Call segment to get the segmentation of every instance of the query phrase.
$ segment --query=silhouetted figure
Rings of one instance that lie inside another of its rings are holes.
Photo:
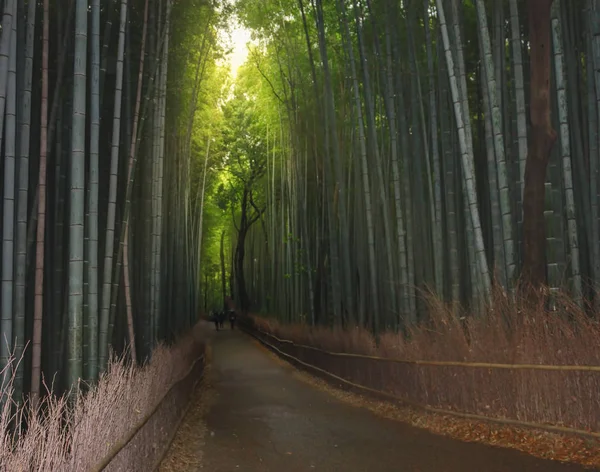
[[[236,314],[234,310],[232,309],[230,309],[229,314],[229,319],[231,327],[231,330],[233,330],[235,325],[236,319]]]
[[[219,324],[220,328],[224,328],[224,323],[226,316],[226,314],[224,310],[218,313]]]
[[[214,311],[211,313],[211,317],[215,325],[216,330],[219,331],[219,313]]]

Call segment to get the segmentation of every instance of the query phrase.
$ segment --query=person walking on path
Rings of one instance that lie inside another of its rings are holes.
[[[219,331],[220,318],[219,313],[220,312],[214,311],[211,314],[212,321],[213,321],[215,325],[216,331]]]
[[[235,330],[234,329],[236,318],[236,314],[234,310],[232,309],[230,309],[229,314],[229,319],[231,327],[231,330]]]

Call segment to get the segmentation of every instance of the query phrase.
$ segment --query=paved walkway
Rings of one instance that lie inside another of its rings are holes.
[[[366,410],[341,403],[325,392],[319,391],[294,376],[292,367],[277,361],[255,341],[240,332],[226,330],[213,334],[213,382],[216,398],[205,419],[207,431],[203,453],[203,470],[214,472],[246,471],[293,472],[315,471],[368,472],[435,472],[539,471],[550,472],[586,470],[581,467],[540,460],[517,451],[458,441],[433,434],[396,421],[383,419]]]

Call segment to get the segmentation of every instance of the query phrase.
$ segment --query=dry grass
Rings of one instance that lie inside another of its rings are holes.
[[[117,442],[127,435],[137,422],[153,409],[173,384],[187,372],[194,361],[204,350],[201,329],[198,325],[192,332],[170,348],[160,345],[155,350],[150,362],[140,367],[129,366],[123,359],[112,358],[107,371],[89,392],[79,395],[73,405],[69,405],[65,398],[46,397],[37,413],[27,404],[17,409],[17,416],[27,416],[27,430],[13,434],[8,433],[12,419],[10,405],[7,401],[0,415],[0,427],[4,434],[0,439],[0,470],[23,471],[78,471],[89,470],[101,460]],[[139,463],[143,471],[148,469],[147,461],[154,457],[137,457],[142,453],[148,456],[148,451],[137,444],[135,439],[117,456],[118,462]],[[142,427],[144,441],[155,441],[166,432],[148,422],[151,428]],[[7,388],[4,392],[4,398],[10,398],[10,392]],[[161,418],[164,422],[165,416],[175,416],[163,411]],[[169,405],[170,410],[174,410],[174,405]],[[152,449],[156,449],[156,444],[151,444]]]
[[[412,328],[407,336],[396,333],[382,333],[378,346],[369,332],[359,328],[347,330],[301,325],[284,325],[270,319],[253,317],[255,325],[260,329],[284,339],[330,351],[362,354],[399,359],[525,364],[578,365],[600,365],[600,324],[567,298],[557,298],[553,310],[541,305],[534,306],[510,300],[502,294],[495,294],[493,306],[485,316],[475,316],[465,313],[458,313],[434,298],[429,298],[428,320]],[[594,372],[508,370],[442,366],[428,366],[381,362],[376,360],[340,358],[278,342],[278,348],[298,358],[357,384],[386,392],[409,401],[442,409],[537,423],[542,423],[600,432],[600,373]]]

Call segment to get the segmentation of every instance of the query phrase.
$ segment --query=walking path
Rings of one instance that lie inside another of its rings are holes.
[[[513,450],[462,442],[427,432],[402,423],[378,417],[369,411],[339,402],[327,393],[314,388],[294,375],[294,368],[278,360],[255,341],[243,333],[226,330],[213,334],[211,380],[215,398],[204,417],[201,428],[207,430],[202,448],[202,470],[213,472],[247,471],[252,472],[356,471],[383,472],[389,471],[436,472],[539,471],[550,472],[586,470],[579,466],[541,460]]]

